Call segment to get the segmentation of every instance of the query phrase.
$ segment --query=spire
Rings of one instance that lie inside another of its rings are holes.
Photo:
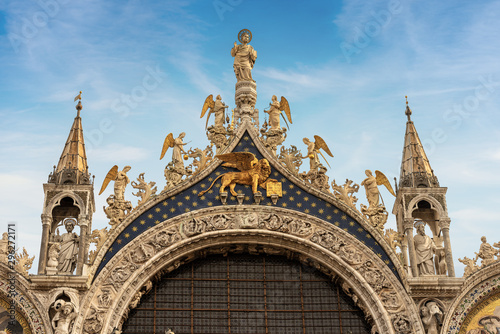
[[[408,105],[408,101],[406,99],[406,108],[405,113],[408,119],[406,126],[406,130],[404,144],[402,159],[400,179],[399,187],[439,187],[438,181],[431,167],[413,122],[411,120],[412,111]]]
[[[82,121],[80,116],[80,112],[83,108],[81,102],[81,91],[74,101],[79,100],[76,106],[77,114],[75,118],[65,145],[57,166],[49,177],[49,183],[66,184],[90,184],[90,175],[88,172],[88,168],[84,140],[82,125]]]

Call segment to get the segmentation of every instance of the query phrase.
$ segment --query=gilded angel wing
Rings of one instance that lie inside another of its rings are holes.
[[[390,193],[394,196],[396,196],[392,187],[389,181],[385,175],[381,172],[377,170],[375,172],[377,185],[384,185]]]
[[[174,147],[175,139],[174,141],[173,134],[171,133],[169,133],[165,139],[163,145],[161,154],[160,159],[161,160],[164,156],[169,147]]]
[[[280,105],[280,111],[284,111],[287,116],[288,119],[291,124],[292,124],[292,120],[291,115],[289,104],[286,98],[282,96],[281,98]]]
[[[116,165],[114,165],[109,171],[106,176],[101,187],[99,194],[100,195],[103,193],[110,181],[115,180],[117,176],[118,172],[118,166]]]
[[[202,108],[202,112],[200,118],[202,118],[204,117],[206,112],[209,108],[213,108],[215,106],[215,102],[213,98],[213,96],[211,93],[206,99]]]
[[[333,156],[329,148],[326,143],[320,136],[316,135],[314,135],[315,141],[315,148],[316,150],[323,149],[329,156],[333,157]]]
[[[223,165],[225,167],[229,167],[236,168],[241,171],[251,170],[258,161],[258,160],[253,153],[247,152],[234,152],[230,153],[218,155],[214,156],[225,162]]]

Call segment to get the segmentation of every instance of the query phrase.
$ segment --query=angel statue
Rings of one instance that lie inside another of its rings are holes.
[[[290,123],[292,123],[290,108],[288,102],[286,98],[282,96],[280,102],[278,102],[276,95],[273,95],[269,110],[264,110],[264,112],[269,114],[269,120],[270,130],[280,130],[280,116],[282,116],[288,128],[288,124],[282,113],[284,111]]]
[[[213,181],[209,188],[197,194],[201,196],[211,189],[217,180],[221,177],[221,186],[218,193],[223,193],[228,185],[232,196],[238,196],[234,189],[235,189],[236,184],[251,185],[254,194],[258,193],[257,187],[260,186],[265,189],[268,182],[279,182],[276,180],[267,178],[271,175],[271,169],[267,159],[262,159],[258,160],[254,154],[249,152],[234,152],[225,154],[214,156],[225,162],[222,166],[227,167],[235,168],[239,170],[239,172],[228,172],[221,175]]]
[[[381,172],[377,170],[375,171],[376,177],[373,176],[371,170],[366,170],[365,173],[367,177],[361,182],[361,186],[365,186],[366,196],[370,207],[375,207],[379,206],[379,200],[381,197],[378,189],[378,185],[384,185],[390,193],[394,196],[396,196],[389,181],[385,175]]]
[[[381,171],[375,171],[376,176],[373,176],[371,170],[366,170],[365,173],[367,177],[361,182],[361,186],[364,186],[368,203],[368,207],[362,204],[360,206],[361,213],[367,216],[371,224],[375,227],[383,234],[384,225],[387,221],[388,215],[384,203],[380,204],[379,201],[381,197],[378,187],[378,185],[384,185],[393,196],[396,196],[388,179]]]
[[[118,171],[118,166],[114,165],[109,171],[106,176],[101,187],[99,194],[100,195],[104,192],[110,182],[114,180],[114,195],[110,195],[107,199],[108,208],[103,207],[104,211],[109,219],[112,226],[122,222],[132,208],[131,202],[124,199],[124,195],[126,187],[130,181],[130,180],[126,173],[132,168],[129,166],[125,166],[122,171]]]
[[[122,171],[118,172],[118,166],[114,165],[109,171],[106,176],[101,188],[99,195],[103,193],[107,187],[110,181],[115,181],[114,188],[114,200],[124,200],[124,195],[125,189],[130,180],[126,173],[132,168],[129,166],[125,166]]]
[[[248,44],[252,39],[252,35],[250,31],[246,29],[242,29],[238,34],[239,45],[235,41],[233,47],[231,50],[231,56],[235,58],[233,67],[238,82],[243,81],[254,81],[252,78],[251,71],[255,63],[257,57],[257,53],[252,46]]]
[[[307,146],[308,151],[306,156],[301,156],[302,159],[309,158],[310,160],[310,171],[317,170],[321,164],[318,156],[318,152],[321,155],[330,168],[331,167],[328,162],[324,156],[319,149],[323,149],[329,156],[333,157],[332,153],[324,140],[319,136],[315,134],[315,142],[311,142],[308,138],[304,138],[303,141]]]
[[[180,133],[178,138],[174,139],[172,133],[168,134],[164,141],[160,158],[160,160],[163,158],[169,147],[173,147],[172,160],[173,163],[176,168],[184,168],[183,158],[182,154],[183,152],[187,156],[187,152],[182,147],[186,144],[182,142],[185,136],[185,132]]]
[[[202,111],[200,118],[204,117],[208,109],[210,108],[206,121],[206,125],[205,129],[207,129],[209,119],[211,114],[215,114],[214,129],[221,130],[225,133],[224,125],[225,121],[225,109],[228,108],[221,100],[221,96],[217,94],[216,101],[213,100],[213,95],[209,95],[206,99],[203,106]]]
[[[172,161],[168,163],[165,168],[164,173],[167,183],[164,189],[164,191],[169,189],[173,187],[182,182],[184,176],[191,175],[192,171],[191,166],[185,168],[183,160],[187,160],[189,158],[189,154],[185,151],[183,147],[186,143],[183,142],[183,138],[185,137],[185,132],[180,133],[178,138],[174,139],[173,134],[169,133],[165,139],[162,149],[160,160],[163,158],[169,147],[173,147],[172,157]]]

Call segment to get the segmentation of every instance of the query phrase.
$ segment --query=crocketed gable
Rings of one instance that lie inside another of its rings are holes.
[[[169,219],[200,209],[223,205],[219,197],[220,178],[210,190],[200,197],[198,194],[209,187],[217,177],[228,171],[237,171],[236,169],[223,167],[221,162],[217,167],[203,179],[184,190],[159,202],[142,213],[121,232],[107,251],[96,272],[94,279],[113,256],[119,252],[124,246],[134,241],[136,237],[148,229]],[[305,189],[303,181],[299,179],[292,180],[287,178],[274,167],[279,162],[272,158],[269,162],[271,166],[272,173],[270,177],[282,183],[283,195],[275,205],[284,208],[317,217],[338,227],[351,234],[366,245],[379,257],[384,261],[395,275],[400,279],[396,267],[382,246],[374,239],[373,235],[354,218],[331,203],[312,194]],[[259,159],[264,158],[246,129],[238,143],[232,151],[237,152],[251,152]],[[251,186],[237,185],[235,189],[238,193],[243,193],[245,197],[243,203],[247,205],[254,203]],[[271,199],[267,197],[265,189],[260,189],[264,197],[259,205],[273,206]],[[226,205],[238,205],[237,199],[229,194]]]

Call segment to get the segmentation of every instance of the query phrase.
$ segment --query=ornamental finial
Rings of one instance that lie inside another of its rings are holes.
[[[406,108],[405,113],[407,116],[409,123],[411,120],[410,115],[411,117],[412,112],[408,105],[408,101],[407,96],[405,96],[406,102]]]

